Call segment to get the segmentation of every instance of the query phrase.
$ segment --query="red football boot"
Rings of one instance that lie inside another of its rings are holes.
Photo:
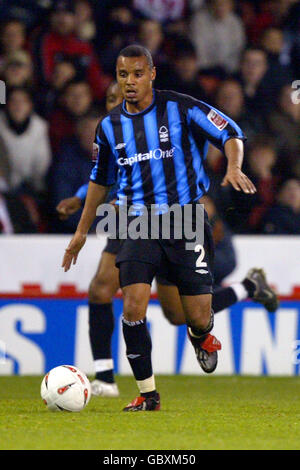
[[[122,410],[126,412],[132,411],[134,412],[137,411],[156,411],[160,410],[160,396],[157,392],[154,397],[148,397],[148,398],[140,396],[136,398],[129,404]]]
[[[189,330],[188,331],[188,336],[195,350],[196,356],[199,363],[203,371],[207,373],[212,373],[216,369],[218,361],[218,355],[217,351],[221,349],[221,344],[219,340],[214,336],[210,334],[205,335],[204,339],[200,338],[196,338],[190,335]]]

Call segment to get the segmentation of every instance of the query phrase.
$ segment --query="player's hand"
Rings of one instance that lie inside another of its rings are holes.
[[[70,215],[72,215],[78,211],[82,206],[82,201],[79,197],[75,196],[72,197],[64,199],[57,205],[56,210],[58,212],[60,220],[65,220],[69,218]]]
[[[64,272],[67,272],[70,268],[72,264],[72,262],[75,266],[77,259],[78,255],[81,249],[84,245],[86,241],[86,236],[76,232],[74,236],[69,244],[68,248],[65,250],[65,254],[63,259],[62,266],[64,268]]]
[[[236,169],[227,169],[227,172],[221,184],[224,187],[229,185],[230,184],[232,185],[234,189],[238,191],[242,191],[247,194],[252,194],[256,193],[256,188],[252,182],[239,168],[234,168]]]

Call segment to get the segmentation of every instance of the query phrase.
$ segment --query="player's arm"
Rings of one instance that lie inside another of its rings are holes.
[[[97,207],[104,202],[109,191],[109,187],[99,185],[90,181],[86,199],[82,214],[75,233],[67,249],[66,249],[62,264],[65,272],[69,270],[72,264],[76,264],[78,255],[82,247],[84,246],[88,232],[96,216]]]
[[[228,161],[227,171],[222,183],[223,186],[230,184],[238,191],[242,190],[244,193],[252,194],[256,191],[255,187],[248,177],[241,171],[244,154],[244,141],[246,139],[242,131],[236,123],[226,115],[206,104],[198,101],[188,112],[188,122],[194,135],[200,133],[210,141],[215,146],[225,153]]]
[[[235,190],[240,191],[242,190],[244,193],[253,194],[257,191],[252,181],[242,172],[242,167],[244,151],[244,145],[242,140],[234,138],[230,138],[232,139],[226,141],[224,147],[226,157],[228,161],[226,174],[221,184],[222,186],[226,186],[231,183]]]
[[[84,201],[86,198],[88,187],[88,183],[83,185],[79,188],[74,196],[61,200],[55,209],[58,213],[61,220],[66,220],[72,215],[82,208]]]
[[[115,158],[111,151],[110,146],[102,127],[102,123],[100,123],[96,131],[96,143],[98,150],[97,160],[91,174],[87,193],[85,203],[77,229],[65,253],[62,264],[65,271],[69,270],[72,264],[76,263],[79,252],[85,243],[88,232],[96,216],[97,207],[105,201],[110,188],[116,182],[117,168]]]

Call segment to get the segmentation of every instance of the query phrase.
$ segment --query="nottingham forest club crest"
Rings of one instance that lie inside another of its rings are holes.
[[[169,140],[169,132],[166,126],[161,126],[159,130],[159,138],[160,142],[168,142]]]

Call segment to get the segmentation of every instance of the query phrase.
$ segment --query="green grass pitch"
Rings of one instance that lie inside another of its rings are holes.
[[[232,377],[214,376],[210,377],[184,376],[158,376],[156,380],[161,396],[162,409],[158,412],[122,413],[121,409],[137,395],[135,383],[132,377],[117,377],[122,397],[115,399],[93,397],[86,409],[79,413],[58,412],[52,413],[46,409],[39,395],[41,377],[0,377],[0,449],[79,449],[132,450],[143,449],[147,450],[216,449],[300,449],[300,377],[281,378],[253,377]]]

